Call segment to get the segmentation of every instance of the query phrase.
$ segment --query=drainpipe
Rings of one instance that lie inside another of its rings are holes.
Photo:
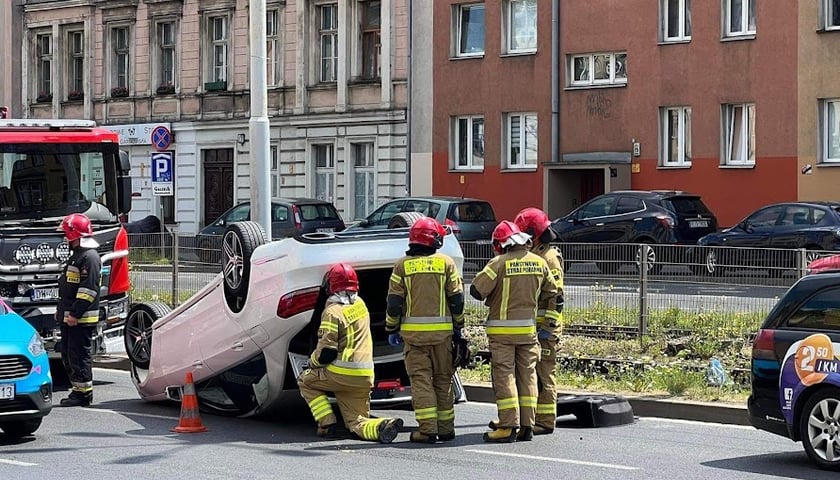
[[[407,94],[406,123],[406,175],[405,179],[406,183],[405,191],[407,196],[411,196],[412,174],[412,162],[411,158],[412,152],[412,123],[411,119],[412,115],[412,73],[414,69],[412,63],[412,48],[414,40],[413,35],[413,23],[414,13],[412,0],[408,0],[408,18],[407,35],[409,40],[407,51],[407,79],[406,84]]]
[[[551,60],[552,64],[551,77],[551,93],[552,97],[551,106],[552,110],[551,117],[551,150],[555,162],[561,161],[560,142],[559,88],[560,76],[560,24],[559,20],[560,14],[560,0],[552,0],[552,30],[551,39],[552,51]]]

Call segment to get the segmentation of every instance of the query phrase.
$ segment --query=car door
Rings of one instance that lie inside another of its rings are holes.
[[[568,221],[571,227],[564,236],[564,241],[580,243],[597,243],[617,241],[620,237],[620,230],[613,222],[617,197],[611,195],[596,198],[580,207]]]
[[[775,259],[765,249],[770,248],[770,239],[784,210],[784,205],[774,205],[758,210],[730,230],[723,239],[724,246],[731,247],[739,247],[738,249],[729,251],[727,255],[735,265],[768,265],[774,263]]]
[[[641,235],[645,235],[645,231],[640,231],[640,226],[644,225],[645,215],[645,205],[641,198],[630,196],[620,196],[617,201],[614,213],[605,224],[605,227],[611,236],[616,238],[610,242],[627,243],[632,242]]]
[[[772,248],[779,248],[792,249],[805,247],[806,235],[805,231],[812,225],[813,219],[813,214],[812,209],[804,205],[789,204],[785,206],[784,211],[770,239],[769,246]]]

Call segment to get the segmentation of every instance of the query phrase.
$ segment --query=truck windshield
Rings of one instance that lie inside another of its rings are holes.
[[[64,215],[80,212],[87,214],[94,223],[111,223],[116,221],[115,208],[116,198],[115,159],[112,146],[99,144],[36,144],[14,145],[0,145],[0,225],[57,223]]]

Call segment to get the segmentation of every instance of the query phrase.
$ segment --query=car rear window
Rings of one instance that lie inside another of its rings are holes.
[[[307,204],[303,205],[297,205],[303,221],[324,220],[335,220],[340,218],[334,206],[330,204]]]
[[[449,218],[457,222],[494,222],[496,221],[494,212],[490,204],[486,202],[465,202],[456,204],[450,209]]]
[[[678,214],[693,215],[701,214],[702,215],[711,215],[710,211],[699,197],[672,197],[662,201],[664,207]]]

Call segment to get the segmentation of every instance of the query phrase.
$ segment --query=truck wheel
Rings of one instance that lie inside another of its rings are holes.
[[[42,418],[38,418],[34,419],[0,423],[0,430],[2,430],[6,436],[16,439],[28,436],[35,432],[40,426],[42,422]]]
[[[152,326],[154,322],[163,317],[171,311],[170,306],[156,301],[155,303],[142,303],[132,305],[125,322],[124,335],[125,350],[132,364],[138,368],[147,369],[150,363],[152,335]]]
[[[829,387],[820,390],[813,394],[805,404],[798,419],[799,431],[803,446],[808,456],[820,469],[840,471],[840,389]]]
[[[410,227],[418,220],[426,216],[419,212],[402,212],[393,216],[389,222],[388,227],[389,229],[400,228],[406,228]]]
[[[225,295],[229,305],[235,310],[239,311],[247,295],[250,272],[250,261],[254,251],[260,246],[268,242],[267,235],[261,225],[255,222],[247,221],[233,223],[228,226],[223,237],[222,246],[223,283]]]

